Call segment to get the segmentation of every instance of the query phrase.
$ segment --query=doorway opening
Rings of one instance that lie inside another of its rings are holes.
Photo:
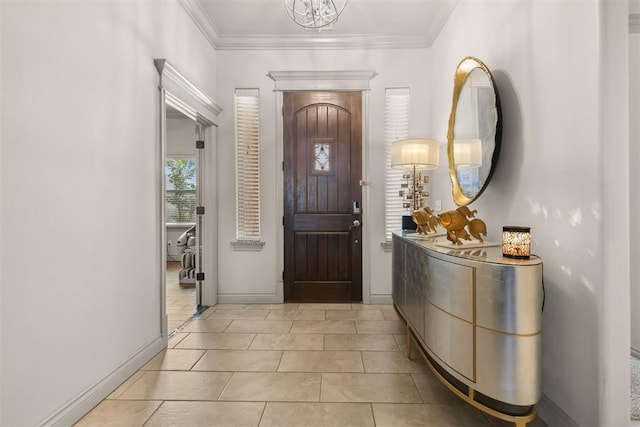
[[[173,331],[190,319],[197,311],[200,303],[197,299],[196,284],[198,243],[197,234],[196,208],[198,204],[198,178],[200,174],[197,149],[195,143],[198,138],[199,124],[167,104],[166,111],[166,146],[164,163],[165,185],[164,203],[166,232],[165,299],[168,332]]]
[[[157,196],[159,201],[157,214],[160,306],[159,310],[160,330],[165,344],[175,328],[169,328],[167,315],[177,311],[171,326],[177,325],[186,315],[190,319],[208,307],[217,304],[217,254],[216,250],[217,232],[216,221],[217,201],[215,188],[217,184],[215,169],[216,159],[215,143],[216,139],[217,117],[222,109],[215,101],[188,80],[165,59],[157,58],[153,62],[159,74],[159,111],[158,188]],[[190,295],[184,305],[173,307],[167,297],[167,277],[177,280],[178,287],[182,281],[186,290],[194,280],[193,301]],[[180,263],[167,270],[168,251],[170,247],[172,256],[180,255]],[[179,137],[178,148],[173,152],[172,134],[184,126],[184,136]],[[179,235],[171,236],[166,223],[177,225]],[[175,120],[181,122],[180,126],[174,127],[171,122]],[[171,179],[167,176],[172,173],[177,175]],[[168,159],[174,161],[172,165],[167,164]],[[190,216],[195,208],[195,218]],[[178,271],[177,279],[172,270]],[[173,223],[170,216],[174,215]]]

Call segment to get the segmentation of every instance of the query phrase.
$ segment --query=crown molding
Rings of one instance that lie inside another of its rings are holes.
[[[384,36],[362,35],[315,35],[290,36],[286,35],[280,36],[246,36],[236,35],[220,37],[217,49],[222,50],[318,50],[341,49],[391,49],[414,48],[426,48],[431,46],[425,36]]]
[[[166,101],[172,106],[194,120],[201,118],[210,123],[216,124],[216,117],[221,113],[222,109],[214,100],[201,90],[194,85],[165,59],[161,58],[153,60],[160,77],[160,88],[165,90],[166,94]]]
[[[630,13],[629,16],[629,33],[640,33],[640,13]]]
[[[219,38],[220,38],[216,29],[205,13],[197,0],[176,0],[192,20],[215,50],[219,48]]]
[[[430,27],[431,31],[428,33],[426,38],[427,42],[427,47],[431,47],[437,38],[452,12],[458,4],[458,0],[453,0],[453,1],[441,3],[439,8],[434,15],[434,25]]]
[[[329,33],[310,33],[298,35],[255,35],[251,36],[234,34],[228,35],[221,35],[207,16],[198,0],[177,0],[181,6],[213,47],[217,50],[302,50],[353,49],[393,49],[416,48],[429,48],[436,39],[451,13],[457,4],[458,0],[442,3],[439,9],[435,12],[434,24],[428,34],[420,36],[341,35],[337,35]]]
[[[335,71],[271,71],[266,75],[276,82],[274,90],[278,91],[289,90],[370,90],[369,81],[378,74],[373,70],[339,70]]]

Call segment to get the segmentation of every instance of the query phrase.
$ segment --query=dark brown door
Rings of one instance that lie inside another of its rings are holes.
[[[361,92],[285,92],[284,97],[284,216],[285,254],[284,294],[286,301],[330,302],[362,301],[362,260],[361,193],[360,180],[362,176],[361,125]]]

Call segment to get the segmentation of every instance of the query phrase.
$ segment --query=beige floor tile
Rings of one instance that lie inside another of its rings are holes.
[[[372,402],[395,403],[418,403],[422,402],[412,377],[408,374],[382,374],[338,373],[322,373],[322,386],[321,401],[326,402]]]
[[[270,314],[267,316],[267,320],[325,320],[325,310],[309,310],[272,310]]]
[[[297,310],[300,304],[297,303],[285,303],[281,304],[247,304],[244,309],[275,310]]]
[[[330,304],[223,304],[209,309],[198,318],[187,320],[170,338],[168,347],[124,383],[77,425],[141,425],[147,420],[147,425],[207,425],[316,426],[375,425],[391,425],[478,426],[507,427],[507,423],[484,414],[465,404],[435,378],[414,349],[413,362],[405,358],[406,339],[404,323],[397,317],[392,305]],[[183,316],[190,311],[191,300],[176,295],[168,311],[172,315]],[[539,421],[531,427],[547,427]]]
[[[232,377],[219,399],[223,401],[280,401],[315,402],[319,401],[321,378],[321,374],[317,373],[234,373]]]
[[[247,304],[218,304],[210,308],[214,311],[223,310],[241,310],[245,308]]]
[[[428,368],[421,358],[414,358],[414,360],[409,360],[405,354],[396,351],[390,352],[384,352],[376,351],[374,352],[362,352],[362,356],[365,368],[365,372],[380,373],[425,373],[430,372]]]
[[[200,314],[199,318],[205,318],[207,317],[215,311],[213,307],[210,307],[208,308],[202,312]]]
[[[293,321],[289,320],[233,320],[224,333],[289,333],[292,325]]]
[[[167,323],[168,330],[171,331],[175,330],[181,327],[185,322],[184,320],[179,320],[168,318]]]
[[[398,346],[399,351],[403,354],[406,354],[407,344],[407,336],[406,334],[404,335],[394,335],[394,339],[395,339]],[[412,342],[412,348],[416,344]]]
[[[181,306],[176,307],[174,306],[168,306],[166,309],[166,313],[169,314],[180,314],[185,315],[189,317],[193,316],[196,311],[194,307],[184,308]]]
[[[403,334],[405,331],[405,324],[401,321],[378,321],[360,320],[356,320],[357,333],[362,334]]]
[[[73,426],[80,427],[109,427],[114,426],[129,427],[142,426],[160,405],[162,401],[131,401],[105,400],[88,413],[79,421]]]
[[[234,334],[212,333],[191,333],[181,341],[175,348],[204,349],[247,349],[255,336],[255,334]]]
[[[392,304],[361,304],[353,303],[352,305],[352,309],[355,310],[374,310],[393,311],[394,309]]]
[[[302,303],[299,305],[299,309],[327,310],[351,310],[351,303]]]
[[[449,427],[458,426],[463,427],[472,426],[476,427],[489,426],[488,422],[481,413],[468,405],[449,405],[427,404],[418,405],[406,404],[372,404],[377,427],[378,426],[393,426],[393,427],[422,425],[420,426]]]
[[[144,375],[144,371],[137,371],[132,375],[124,382],[109,395],[106,399],[116,399],[133,384]]]
[[[260,351],[238,350],[208,350],[205,354],[193,368],[193,371],[236,371],[240,372],[244,371],[261,372],[275,372],[278,368],[282,355],[282,351]]]
[[[328,320],[320,321],[322,320],[315,321],[299,320],[295,320],[290,333],[313,333],[352,334],[356,333],[355,325],[354,321],[348,320]]]
[[[382,311],[383,317],[384,315],[384,320],[395,321],[397,321],[402,320],[400,316],[394,311]]]
[[[175,332],[169,337],[168,342],[168,348],[172,348],[174,347],[188,335],[188,333]]]
[[[242,320],[264,320],[270,312],[270,310],[241,310],[224,309],[218,310],[212,312],[210,316],[207,317],[207,319],[219,319]]]
[[[460,404],[462,401],[451,391],[444,385],[430,372],[423,374],[414,374],[412,375],[424,403],[447,404]]]
[[[513,427],[514,423],[497,418],[487,414],[483,414],[484,416],[492,427]],[[540,418],[537,418],[532,421],[526,424],[527,427],[548,427],[546,423]]]
[[[178,371],[182,370],[187,371],[191,369],[201,357],[205,354],[205,350],[177,349],[167,349],[162,351],[140,369],[143,370],[169,370]]]
[[[370,351],[397,351],[398,347],[393,335],[351,334],[338,334],[334,335],[325,335],[324,350],[347,350]]]
[[[266,403],[260,402],[198,402],[170,401],[162,403],[162,405],[145,426],[226,426],[241,427],[258,426],[261,417]]]
[[[381,320],[385,320],[381,311],[379,310],[326,310],[326,320]]]
[[[232,320],[228,319],[195,319],[188,323],[181,328],[179,332],[222,332],[228,327]]]
[[[191,319],[196,310],[196,298],[195,287],[182,287],[178,282],[178,277],[181,266],[179,262],[167,262],[166,271],[166,307],[168,326],[170,332],[182,326],[187,320]]]
[[[485,413],[481,414],[486,418],[488,422],[491,427],[510,427],[514,426],[514,423],[509,421],[497,418]],[[540,418],[537,418],[532,421],[526,424],[526,427],[548,427],[546,423]],[[634,425],[633,423],[629,425]]]
[[[363,427],[375,425],[370,404],[360,403],[294,403],[268,402],[261,420],[260,427],[279,427],[283,426],[294,427],[298,426],[311,427],[324,426],[331,427],[335,426],[346,427]]]
[[[359,351],[285,351],[278,369],[279,372],[364,372],[361,355]]]
[[[257,334],[249,348],[251,350],[322,350],[324,342],[324,335],[320,334]]]
[[[123,400],[217,400],[232,374],[227,372],[201,372],[159,371],[148,371],[123,393],[117,398]]]

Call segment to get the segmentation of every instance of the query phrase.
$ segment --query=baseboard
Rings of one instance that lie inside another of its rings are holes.
[[[144,346],[128,359],[110,373],[80,393],[66,404],[38,423],[37,426],[69,426],[75,423],[111,393],[129,377],[143,366],[165,347],[166,343],[162,336],[158,336]]]
[[[389,294],[378,294],[376,295],[370,295],[369,298],[369,304],[392,304],[392,296]]]
[[[579,424],[576,422],[548,397],[543,394],[538,406],[538,417],[549,427],[579,427]]]
[[[631,355],[635,357],[640,359],[640,350],[637,349],[633,347],[631,347],[630,352]]]
[[[283,302],[282,298],[279,298],[277,294],[218,294],[218,304],[277,304]]]
[[[277,304],[283,302],[282,298],[279,298],[277,294],[218,294],[218,304]],[[369,304],[392,304],[392,299],[391,295],[385,294],[381,294],[379,295],[370,295]]]

